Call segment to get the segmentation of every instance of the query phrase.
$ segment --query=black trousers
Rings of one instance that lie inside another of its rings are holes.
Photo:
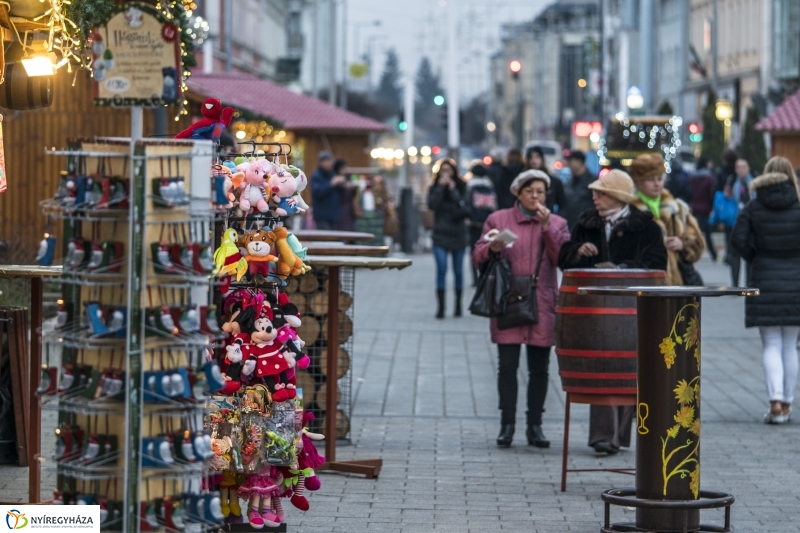
[[[502,424],[514,424],[516,419],[516,410],[518,387],[517,371],[518,371],[521,344],[498,344],[499,355],[498,378],[499,406]],[[548,383],[548,370],[551,347],[543,347],[527,345],[527,359],[529,371],[529,376],[527,392],[527,411],[526,416],[528,425],[541,425],[542,416]]]
[[[634,406],[600,406],[592,405],[590,408],[590,419],[589,442],[590,446],[600,441],[606,441],[611,443],[617,447],[629,447],[631,439],[631,427],[635,412]]]

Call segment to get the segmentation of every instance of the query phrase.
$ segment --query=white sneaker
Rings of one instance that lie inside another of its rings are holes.
[[[783,414],[775,415],[769,411],[763,416],[764,423],[769,424],[783,424],[787,423],[790,419],[791,415],[790,414],[784,415]]]

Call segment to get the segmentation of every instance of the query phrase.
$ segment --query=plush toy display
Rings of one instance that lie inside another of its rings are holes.
[[[227,107],[223,109],[220,100],[213,98],[208,98],[201,105],[201,113],[204,117],[179,133],[174,138],[179,139],[211,140],[216,143],[219,139],[223,131],[228,127],[235,112],[233,108]]]
[[[276,237],[275,247],[279,256],[277,266],[278,276],[282,279],[286,279],[289,275],[296,276],[304,274],[311,268],[304,264],[301,259],[297,257],[289,244],[287,240],[288,232],[285,228],[280,227],[273,230]]]
[[[261,230],[257,230],[246,233],[239,238],[238,246],[246,250],[246,254],[245,258],[249,266],[248,269],[249,273],[254,276],[259,276],[259,281],[263,281],[270,273],[270,267],[269,263],[276,262],[278,258],[270,253],[275,242],[276,237],[273,232]]]
[[[287,171],[281,168],[277,173],[272,176],[270,180],[271,194],[271,200],[275,203],[276,207],[275,211],[278,216],[290,216],[294,215],[298,212],[303,212],[306,210],[299,206],[295,197],[297,190],[297,182],[294,176]]]

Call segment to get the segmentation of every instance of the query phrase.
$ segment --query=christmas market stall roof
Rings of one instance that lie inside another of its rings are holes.
[[[309,131],[352,133],[363,132],[380,132],[386,130],[387,126],[379,122],[333,106],[310,96],[295,93],[277,84],[249,74],[237,73],[194,73],[187,81],[188,91],[204,98],[212,97],[221,100],[224,105],[246,110],[279,122],[283,128],[294,132]]]
[[[791,132],[800,133],[800,90],[786,98],[786,99],[766,117],[757,123],[755,127],[758,130],[772,132]]]

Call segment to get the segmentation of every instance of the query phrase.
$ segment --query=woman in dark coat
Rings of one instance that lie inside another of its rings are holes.
[[[633,179],[626,173],[619,170],[612,170],[600,179],[590,184],[595,208],[584,211],[572,231],[571,240],[563,245],[559,254],[559,267],[563,270],[578,268],[591,268],[606,263],[625,268],[635,268],[667,270],[667,254],[661,231],[650,212],[632,208],[628,205],[635,200]],[[590,410],[589,445],[599,453],[613,454],[618,452],[621,446],[630,447],[631,423],[635,412],[632,406],[593,406]]]
[[[445,306],[445,291],[448,253],[452,256],[456,287],[455,316],[462,316],[461,303],[463,287],[463,263],[466,245],[468,245],[466,219],[469,214],[466,203],[466,183],[459,177],[456,163],[450,157],[437,161],[433,168],[435,179],[429,190],[428,197],[428,207],[436,214],[433,230],[433,250],[437,268],[436,284],[438,305],[436,318],[444,318]]]
[[[748,286],[758,288],[761,295],[745,301],[746,327],[759,327],[762,340],[764,370],[771,409],[763,416],[766,423],[781,424],[789,421],[798,372],[797,338],[800,331],[800,229],[800,206],[797,188],[791,163],[783,157],[773,157],[767,164],[762,175],[752,181],[749,187],[751,194],[755,196],[739,213],[731,235],[731,244],[750,265]]]

